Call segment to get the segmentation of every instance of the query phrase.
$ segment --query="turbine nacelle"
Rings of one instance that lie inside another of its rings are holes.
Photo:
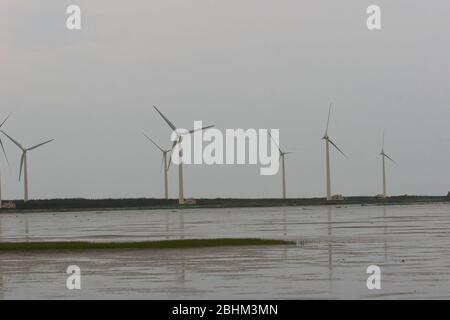
[[[172,162],[173,151],[178,144],[180,144],[179,148],[180,162],[178,167],[179,177],[179,204],[181,205],[185,204],[184,195],[183,171],[182,160],[182,150],[181,146],[183,135],[191,134],[197,131],[205,130],[213,127],[213,125],[202,128],[192,130],[180,133],[176,126],[166,117],[160,112],[156,106],[153,106],[154,108],[160,115],[176,135],[175,139],[173,139],[172,152],[172,156],[170,157],[169,164],[167,167],[167,171],[169,169]]]
[[[278,149],[279,153],[280,154],[279,159],[282,160],[282,195],[283,199],[286,199],[286,182],[285,163],[285,156],[294,152],[286,152],[282,151],[280,147],[271,134],[271,132],[269,129],[268,134]]]
[[[331,191],[331,179],[330,158],[330,148],[329,146],[330,144],[337,150],[346,158],[347,158],[346,154],[331,140],[328,133],[329,133],[329,127],[331,115],[332,104],[330,103],[327,121],[325,132],[323,137],[322,140],[325,140],[326,148],[326,186],[327,200],[331,200],[333,199]]]
[[[271,134],[269,129],[268,134],[270,138],[271,138],[273,142],[276,146],[277,147],[280,154],[280,158],[286,155],[294,153],[292,152],[286,152],[282,151],[282,150]]]
[[[326,141],[329,143],[340,152],[343,156],[347,158],[347,155],[331,140],[328,134],[329,127],[330,121],[332,104],[330,103],[329,111],[328,116],[326,128],[324,136],[324,137],[321,139]]]
[[[379,156],[381,156],[388,159],[389,160],[395,164],[397,164],[395,160],[394,160],[389,156],[385,153],[383,152],[379,154],[381,155]]]
[[[384,157],[388,159],[394,163],[395,164],[397,164],[390,156],[386,154],[384,150],[385,146],[385,131],[383,131],[382,146],[381,153],[380,151],[380,156]]]
[[[154,109],[158,112],[163,119],[168,125],[172,130],[175,137],[172,138],[173,142],[171,150],[172,151],[172,153],[176,146],[182,143],[183,136],[189,135],[194,133],[198,131],[206,130],[215,126],[213,125],[212,125],[196,129],[189,130],[177,128],[162,112],[160,112],[158,108],[154,105],[153,104]],[[169,169],[171,165],[172,161],[172,157],[170,157],[168,168]],[[182,151],[180,147],[179,150],[180,156],[182,153]]]
[[[346,158],[348,158],[347,156],[335,143],[327,136],[328,137],[324,137],[323,140],[327,141],[329,143]]]
[[[26,156],[28,152],[38,148],[49,143],[54,141],[54,139],[52,139],[34,146],[32,147],[27,148],[23,147],[20,143],[3,131],[1,131],[5,136],[15,144],[18,148],[22,150],[22,155],[21,159],[19,177],[19,182],[21,179],[22,171],[24,167],[25,164],[26,166]]]
[[[144,133],[142,134],[157,148],[161,151],[163,155],[162,159],[161,168],[161,172],[164,165],[164,163],[167,153],[171,151],[172,150],[168,150],[164,149],[161,147],[154,141],[148,136]],[[166,167],[165,170],[166,172],[168,169],[168,167]]]

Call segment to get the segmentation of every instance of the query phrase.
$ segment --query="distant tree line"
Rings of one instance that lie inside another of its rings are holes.
[[[222,198],[214,199],[198,199],[196,205],[190,205],[186,207],[211,207],[215,208],[226,207],[259,207],[282,206],[294,206],[317,205],[333,204],[337,205],[346,204],[398,204],[416,202],[450,201],[449,197],[406,196],[393,197],[385,199],[378,199],[374,197],[350,197],[340,201],[327,201],[323,198],[297,199],[229,199]],[[91,199],[75,198],[73,199],[57,199],[22,201],[13,201],[16,205],[16,210],[58,210],[89,209],[117,209],[134,208],[139,209],[178,208],[178,199],[173,199],[167,200],[163,199],[147,198],[115,199]]]

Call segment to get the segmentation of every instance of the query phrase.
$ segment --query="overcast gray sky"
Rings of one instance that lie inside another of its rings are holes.
[[[386,128],[386,150],[400,165],[388,165],[388,186],[390,194],[442,194],[450,190],[450,41],[450,3],[446,0],[346,1],[250,0],[135,0],[130,1],[2,0],[0,7],[0,117],[14,113],[4,129],[25,145],[33,145],[50,138],[57,141],[29,154],[30,194],[34,198],[75,197],[159,197],[163,195],[159,153],[142,136],[143,130],[165,146],[169,146],[169,130],[150,106],[156,104],[179,127],[191,127],[195,119],[220,128],[280,128],[282,147],[298,152],[287,159],[288,195],[292,197],[323,196],[325,191],[325,172],[323,136],[329,101],[335,105],[329,134],[348,155],[348,160],[332,152],[333,192],[348,195],[374,195],[381,192],[380,149],[382,130]],[[281,176],[260,176],[258,166],[190,166],[185,169],[186,197],[279,197],[281,190]],[[4,139],[11,164],[9,168],[4,160],[0,160],[7,197],[22,198],[22,186],[18,181],[19,152],[15,146]],[[369,4],[379,4],[382,9],[382,31],[371,32],[366,29],[366,9]],[[82,10],[82,31],[67,31],[65,24],[68,4],[79,4]],[[177,170],[170,170],[170,194],[176,198]]]

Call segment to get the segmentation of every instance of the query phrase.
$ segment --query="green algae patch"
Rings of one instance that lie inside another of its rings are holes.
[[[192,239],[172,240],[154,241],[132,242],[0,242],[0,252],[7,251],[62,250],[104,250],[159,249],[174,249],[193,248],[216,247],[252,246],[265,246],[288,245],[294,245],[297,243],[290,241],[265,239],[240,238],[236,239]]]

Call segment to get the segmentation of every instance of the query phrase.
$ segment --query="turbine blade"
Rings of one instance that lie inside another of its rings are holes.
[[[4,147],[3,141],[1,139],[0,137],[0,144],[4,154],[6,161],[9,167],[9,161],[7,156],[6,151]]]
[[[20,143],[15,140],[6,133],[7,132],[1,131],[4,135],[8,138],[22,150],[25,150]]]
[[[274,143],[278,149],[281,155],[282,154],[283,154],[282,150],[281,149],[273,137],[270,132],[272,131],[270,130],[268,130],[268,134],[271,139]]]
[[[151,142],[162,152],[164,152],[164,150],[155,142],[148,136],[144,133],[142,134]]]
[[[397,164],[395,160],[394,160],[386,154],[384,152],[383,154],[384,156],[395,164]]]
[[[4,125],[6,121],[10,118],[11,114],[9,114],[4,121],[0,124],[0,128]]]
[[[25,156],[25,152],[23,152],[21,158],[20,166],[19,177],[19,181],[21,180],[21,176],[24,164]]]
[[[192,134],[192,133],[203,130],[208,130],[206,129],[212,128],[215,126],[213,125],[209,125],[211,126],[207,126],[200,129],[190,130],[190,131],[186,133],[182,133],[182,135]]]
[[[347,158],[347,156],[334,142],[329,139],[327,140],[340,152],[343,156]]]
[[[160,112],[156,106],[153,106],[155,110],[156,110],[169,126],[173,131],[176,131],[177,128],[176,128],[174,124],[173,124]]]
[[[325,136],[328,136],[328,132],[330,120],[331,115],[332,103],[330,103],[329,111],[328,116],[327,124],[326,127]]]
[[[384,152],[385,140],[385,130],[383,130],[382,143],[382,152]]]
[[[49,140],[45,142],[41,143],[37,145],[27,149],[27,151],[30,151],[38,148],[44,145],[54,141],[54,139],[50,139],[52,140]]]
[[[177,139],[175,142],[174,140],[171,151],[173,151],[173,150],[178,143],[179,142]]]

